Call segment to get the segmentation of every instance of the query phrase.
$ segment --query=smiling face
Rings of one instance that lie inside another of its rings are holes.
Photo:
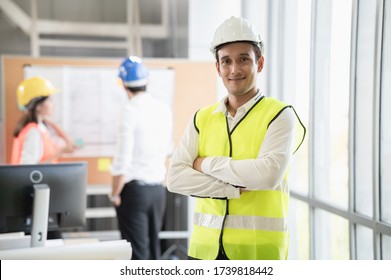
[[[257,93],[256,80],[257,74],[262,71],[264,59],[263,56],[257,58],[254,47],[251,43],[243,42],[237,42],[222,46],[218,51],[217,55],[218,59],[216,63],[216,67],[219,75],[228,91],[229,95],[237,97],[244,98],[248,100]]]

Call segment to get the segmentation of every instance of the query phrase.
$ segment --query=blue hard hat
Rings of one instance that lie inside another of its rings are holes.
[[[139,87],[146,86],[147,84],[148,70],[144,65],[139,57],[135,56],[129,56],[122,62],[119,68],[119,78],[123,81],[124,86],[129,87]]]

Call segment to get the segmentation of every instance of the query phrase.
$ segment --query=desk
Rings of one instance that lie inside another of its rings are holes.
[[[68,240],[56,239],[54,240],[47,240],[44,247],[33,247],[10,249],[0,250],[0,259],[3,260],[107,260],[112,259],[121,260],[131,260],[132,251],[131,244],[125,240],[105,241],[99,241],[96,239],[90,239]]]
[[[5,260],[79,260],[102,260],[117,259],[129,260],[131,259],[132,249],[130,243],[123,240],[117,241],[108,241],[92,243],[87,243],[67,245],[58,246],[40,247],[25,248],[21,249],[5,250],[0,251],[0,259]]]
[[[0,250],[4,250],[17,249],[30,247],[31,241],[31,236],[29,235],[25,235],[24,232],[14,232],[10,233],[4,233],[0,234]]]

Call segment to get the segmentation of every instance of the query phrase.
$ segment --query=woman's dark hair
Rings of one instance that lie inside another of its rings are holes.
[[[15,137],[19,137],[18,136],[20,132],[27,124],[32,122],[37,123],[38,123],[37,115],[36,113],[36,109],[38,105],[43,103],[48,97],[47,96],[45,97],[39,97],[32,100],[29,103],[26,107],[27,110],[23,116],[19,121],[17,124],[13,134],[14,136]]]

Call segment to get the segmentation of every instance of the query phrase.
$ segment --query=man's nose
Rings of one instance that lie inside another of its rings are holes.
[[[236,74],[240,73],[240,68],[238,63],[234,62],[231,64],[231,74]]]

